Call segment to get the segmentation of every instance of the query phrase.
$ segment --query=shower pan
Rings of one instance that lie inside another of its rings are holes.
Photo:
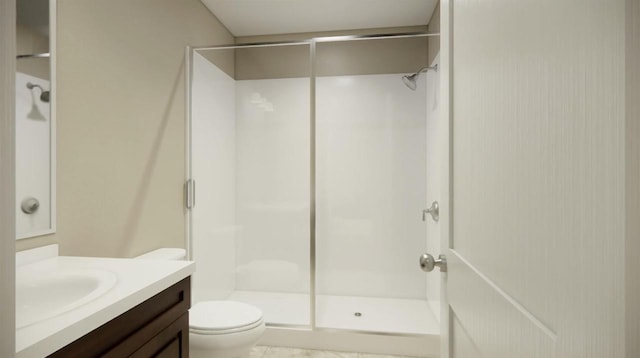
[[[426,76],[418,75],[438,65],[427,66],[426,48],[428,33],[363,37],[318,38],[297,42],[187,48],[188,148],[188,249],[198,268],[193,278],[193,300],[228,299],[253,304],[262,310],[269,329],[264,338],[280,345],[296,345],[303,340],[308,348],[361,349],[355,346],[325,347],[315,336],[356,337],[350,342],[381,353],[424,355],[424,343],[431,342],[428,351],[438,352],[439,326],[437,276],[428,279],[418,264],[419,255],[428,250],[428,227],[438,223],[420,220],[427,206],[428,118],[434,114],[435,87],[431,82],[438,72],[429,70]],[[396,346],[376,349],[381,344]]]

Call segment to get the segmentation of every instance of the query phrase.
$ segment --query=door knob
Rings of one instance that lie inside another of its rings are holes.
[[[421,255],[419,261],[421,269],[426,272],[430,272],[436,267],[440,268],[440,272],[447,272],[447,264],[445,255],[439,255],[438,259],[434,259],[434,257],[430,254],[426,253]]]
[[[423,210],[422,215],[422,221],[426,221],[426,214],[430,214],[432,218],[435,222],[438,222],[439,218],[439,205],[437,201],[434,201],[428,209]]]

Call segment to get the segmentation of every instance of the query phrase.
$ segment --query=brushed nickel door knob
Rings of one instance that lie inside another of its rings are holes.
[[[439,255],[438,259],[434,259],[433,255],[425,253],[420,256],[419,263],[422,270],[426,272],[431,272],[436,267],[440,268],[440,272],[447,272],[447,267],[446,258],[443,254]]]

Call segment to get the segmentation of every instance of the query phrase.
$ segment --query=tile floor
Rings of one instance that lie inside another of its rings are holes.
[[[293,348],[262,346],[257,346],[252,349],[250,358],[296,358],[300,357],[319,358],[409,358],[406,357],[360,353],[337,352],[331,351],[308,350]]]

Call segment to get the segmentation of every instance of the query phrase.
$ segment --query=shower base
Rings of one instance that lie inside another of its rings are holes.
[[[263,312],[263,316],[267,325],[273,324],[281,326],[310,326],[310,313],[309,294],[284,293],[256,291],[235,291],[227,298],[230,300],[242,302],[250,304],[260,308]]]
[[[323,329],[335,329],[365,332],[413,335],[439,334],[439,323],[426,300],[340,296],[324,295],[318,295],[316,299],[316,327]],[[306,327],[310,326],[310,306],[309,295],[303,294],[251,291],[235,291],[228,299],[251,304],[261,308],[268,325]]]
[[[260,344],[315,349],[322,349],[427,357],[439,357],[440,324],[426,300],[318,295],[316,301],[317,313],[315,330],[311,330],[309,295],[303,294],[251,291],[234,291],[228,299],[251,304],[261,308],[268,328]]]

